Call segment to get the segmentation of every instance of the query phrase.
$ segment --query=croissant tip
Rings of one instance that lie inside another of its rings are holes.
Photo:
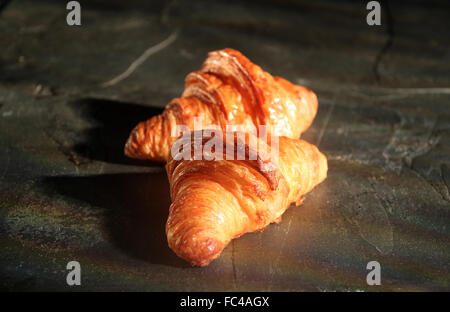
[[[124,148],[124,152],[125,156],[132,158],[141,159],[148,159],[149,154],[146,149],[145,137],[142,133],[144,126],[142,122],[141,122],[132,130],[127,139]]]
[[[124,149],[123,151],[125,156],[132,158],[136,157],[135,156],[135,153],[133,152],[132,139],[132,133],[131,133],[127,140],[125,144]]]
[[[224,247],[224,244],[216,239],[212,238],[208,238],[198,239],[195,237],[190,237],[188,240],[183,242],[182,245],[177,248],[176,253],[182,258],[186,260],[193,266],[203,267],[208,265],[212,261],[216,259],[220,254]]]

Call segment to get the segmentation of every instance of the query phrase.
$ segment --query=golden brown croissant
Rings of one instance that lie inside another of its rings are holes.
[[[300,202],[303,196],[326,178],[327,170],[327,161],[325,156],[313,145],[301,140],[279,137],[279,157],[277,162],[262,156],[258,150],[256,160],[226,160],[187,160],[176,160],[170,155],[166,168],[170,185],[170,191],[172,202],[166,227],[166,232],[169,246],[178,256],[197,266],[205,266],[218,257],[229,242],[245,233],[261,230],[271,223],[280,221],[282,215],[292,202]],[[236,152],[238,139],[232,141],[222,140],[224,153],[228,144],[234,144],[233,148]],[[245,152],[247,156],[251,149],[246,138]],[[203,139],[202,146],[206,144]]]
[[[275,135],[296,138],[309,127],[316,115],[318,104],[316,95],[307,88],[293,84],[283,78],[272,76],[253,63],[238,51],[231,49],[224,49],[209,53],[200,71],[191,72],[186,78],[185,89],[181,98],[174,98],[161,115],[155,116],[144,122],[139,123],[133,130],[125,146],[125,154],[130,157],[160,161],[167,161],[170,147],[178,134],[172,135],[176,125],[186,125],[191,130],[201,130],[193,128],[194,117],[201,116],[203,128],[211,125],[216,125],[226,131],[226,125],[241,125],[245,128],[240,131],[246,131],[246,127],[253,127],[257,129],[261,125],[271,125]]]

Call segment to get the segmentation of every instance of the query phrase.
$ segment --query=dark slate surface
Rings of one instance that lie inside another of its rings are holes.
[[[283,1],[278,6],[269,1],[177,1],[146,4],[142,1],[82,1],[82,27],[70,27],[65,24],[65,1],[13,1],[0,13],[0,288],[16,290],[310,290],[314,291],[449,290],[450,130],[450,7],[446,1],[426,1],[426,8],[417,1],[391,2],[383,5],[382,27],[369,27],[365,22],[365,1]],[[318,94],[320,106],[318,116],[304,138],[317,145],[329,158],[329,178],[308,195],[303,205],[287,210],[280,225],[270,225],[264,232],[244,235],[230,244],[219,259],[206,268],[191,268],[173,254],[166,245],[164,228],[169,202],[167,180],[162,166],[128,160],[121,154],[124,140],[135,123],[159,112],[169,100],[182,92],[186,73],[199,68],[208,51],[233,46],[268,71],[309,87]],[[100,85],[122,72],[147,49],[176,32],[177,39],[163,50],[152,55],[125,80],[105,89]],[[80,261],[82,269],[82,286],[70,289],[66,284],[66,263],[72,260]],[[366,265],[371,259],[380,262],[382,269],[382,286],[373,287],[366,285]]]

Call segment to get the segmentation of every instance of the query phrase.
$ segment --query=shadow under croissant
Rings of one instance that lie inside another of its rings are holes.
[[[45,187],[52,193],[56,192],[64,196],[89,203],[92,206],[106,209],[106,226],[112,240],[113,244],[132,256],[153,263],[181,267],[191,267],[188,263],[179,258],[169,249],[165,232],[165,225],[167,218],[170,204],[169,185],[165,172],[162,170],[155,173],[144,173],[110,174],[80,177],[74,176],[49,177],[44,180]]]
[[[84,119],[91,123],[92,127],[86,130],[81,134],[82,142],[75,145],[73,150],[78,154],[89,159],[121,164],[148,166],[156,163],[132,159],[125,156],[123,151],[125,143],[132,129],[140,122],[162,113],[163,108],[153,107],[137,104],[104,99],[88,98],[84,98],[70,103],[71,108]]]

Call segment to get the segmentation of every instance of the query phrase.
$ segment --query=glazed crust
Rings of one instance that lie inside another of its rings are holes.
[[[176,160],[170,156],[166,168],[170,184],[170,191],[172,202],[166,227],[166,231],[169,247],[180,257],[197,266],[205,266],[218,257],[231,240],[246,233],[262,230],[272,222],[279,222],[282,215],[292,202],[301,202],[303,196],[326,178],[327,170],[327,161],[325,156],[313,145],[301,140],[280,137],[278,163],[259,154],[256,160],[224,160],[186,160]],[[230,141],[223,140],[223,152],[225,150]],[[237,151],[235,138],[233,148]]]
[[[168,104],[163,113],[138,124],[132,131],[125,145],[125,153],[128,157],[158,161],[167,161],[170,147],[179,134],[172,133],[177,125],[185,125],[193,131],[194,117],[201,117],[203,128],[213,125],[217,125],[225,131],[227,125],[243,125],[241,131],[262,125],[270,125],[275,135],[296,138],[310,126],[317,112],[318,104],[316,95],[307,88],[293,84],[280,77],[272,76],[253,63],[238,51],[231,49],[210,52],[203,64],[201,70],[190,73],[186,78],[185,89],[181,98],[175,98]]]

